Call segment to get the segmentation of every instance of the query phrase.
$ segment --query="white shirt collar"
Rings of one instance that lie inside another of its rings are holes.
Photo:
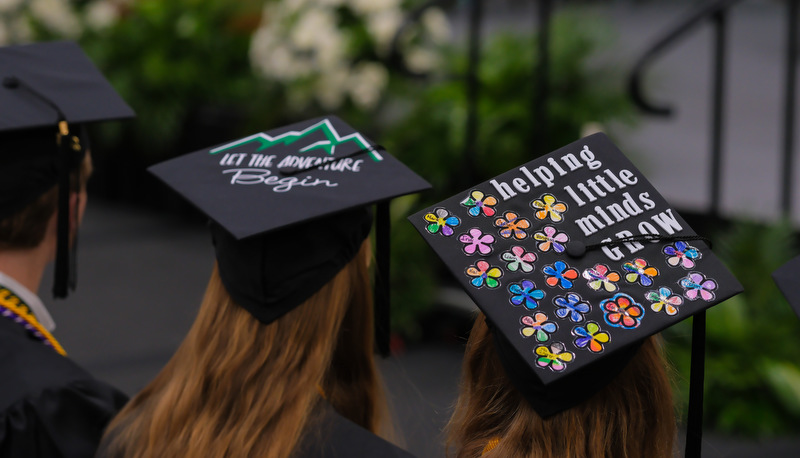
[[[56,326],[52,317],[39,297],[17,281],[0,271],[0,284],[7,287],[28,305],[38,321],[47,331],[52,332]]]

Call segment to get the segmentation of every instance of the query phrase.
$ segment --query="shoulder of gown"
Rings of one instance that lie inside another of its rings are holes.
[[[93,457],[105,426],[127,400],[127,396],[109,385],[95,379],[77,364],[36,340],[31,338],[12,321],[0,318],[0,407],[0,457]]]
[[[328,402],[322,402],[317,410],[317,415],[310,422],[300,440],[298,447],[293,455],[294,458],[324,457],[328,458],[361,457],[414,458],[410,453],[398,447],[342,416]]]

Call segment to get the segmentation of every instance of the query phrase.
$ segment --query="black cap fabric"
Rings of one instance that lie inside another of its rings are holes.
[[[210,217],[221,279],[234,300],[263,322],[269,323],[301,303],[329,281],[355,254],[370,230],[372,219],[368,206],[402,195],[418,192],[430,188],[428,183],[340,119],[331,115],[256,134],[155,165],[149,170]]]
[[[74,255],[70,260],[69,243],[69,172],[77,167],[83,158],[88,143],[83,126],[87,123],[133,117],[134,113],[114,90],[77,44],[70,42],[52,42],[0,48],[0,165],[5,173],[0,190],[0,218],[8,217],[21,209],[57,184],[60,190],[54,296],[66,297],[68,289],[75,287]]]
[[[741,285],[697,235],[604,134],[592,135],[468,189],[408,218],[487,317],[495,333],[501,333],[504,339],[497,339],[499,352],[512,381],[526,379],[520,372],[531,372],[555,394],[559,383],[575,383],[574,394],[567,396],[552,395],[538,412],[547,416],[570,407],[602,388],[602,384],[589,383],[581,374],[619,372],[624,366],[615,355],[633,354],[643,339],[742,291]],[[516,367],[524,360],[524,368]]]
[[[60,121],[59,114],[52,106],[56,106],[71,125],[134,117],[134,112],[117,93],[77,44],[70,42],[50,42],[0,48],[0,132],[55,126]],[[38,92],[41,96],[32,95],[28,89]]]
[[[798,288],[798,281],[800,278],[800,255],[787,262],[772,273],[772,277],[778,288],[787,300],[789,304],[800,319],[800,288]]]

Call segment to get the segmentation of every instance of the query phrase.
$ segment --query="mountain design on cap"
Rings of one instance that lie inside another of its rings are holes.
[[[326,118],[302,130],[284,132],[276,136],[272,136],[265,132],[258,133],[218,147],[208,151],[212,155],[255,142],[260,145],[254,152],[260,152],[277,144],[290,145],[312,135],[316,132],[322,132],[327,140],[320,140],[305,146],[297,151],[303,153],[318,149],[325,151],[330,156],[334,156],[337,146],[353,142],[359,146],[359,150],[369,150],[370,157],[376,162],[384,159],[376,150],[359,132],[354,132],[342,137],[330,121]]]

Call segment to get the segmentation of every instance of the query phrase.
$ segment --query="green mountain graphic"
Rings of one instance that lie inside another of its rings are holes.
[[[271,136],[265,133],[258,133],[210,150],[210,154],[215,154],[248,144],[254,143],[258,145],[256,152],[260,152],[278,144],[291,145],[319,131],[323,133],[326,139],[305,146],[299,149],[298,153],[303,153],[316,150],[322,150],[330,156],[335,156],[337,146],[353,142],[361,149],[369,150],[372,146],[360,133],[356,132],[341,137],[328,119],[324,119],[300,131],[288,131],[275,136]],[[369,155],[376,163],[384,158],[375,150],[370,150]]]

